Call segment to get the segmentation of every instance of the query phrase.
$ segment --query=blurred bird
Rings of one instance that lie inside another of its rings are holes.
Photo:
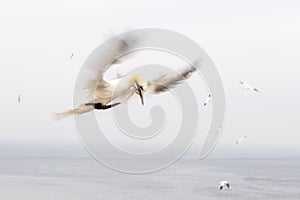
[[[220,181],[219,184],[220,188],[218,189],[222,190],[224,186],[225,187],[226,186],[229,190],[230,186],[230,182],[229,182],[225,180],[226,181]]]
[[[118,64],[122,62],[121,57],[137,40],[137,38],[126,38],[124,39],[116,39],[115,43],[105,53],[106,61],[103,61],[104,65],[95,70],[96,75],[94,79],[90,80],[86,88],[88,95],[87,95],[91,100],[82,104],[75,108],[57,114],[58,119],[66,117],[75,114],[81,114],[89,112],[95,109],[100,110],[105,110],[116,106],[126,101],[135,94],[139,96],[141,101],[141,104],[144,105],[144,94],[158,94],[167,91],[191,76],[196,70],[199,63],[197,62],[189,66],[176,76],[168,77],[165,75],[161,76],[153,80],[147,80],[140,74],[126,74],[111,81],[104,80],[104,75],[109,68],[114,64]]]
[[[19,103],[20,103],[22,99],[20,94],[18,94],[17,101]]]
[[[239,82],[243,87],[243,88],[247,90],[251,90],[257,92],[258,92],[260,91],[256,88],[255,88],[252,86],[242,81],[239,81]]]
[[[210,102],[212,101],[211,96],[210,94],[209,94],[204,103],[204,107],[205,106]]]
[[[115,76],[115,79],[120,79],[125,77],[125,75],[120,73],[121,72],[117,72]]]
[[[238,144],[247,138],[245,137],[247,136],[244,136],[242,137],[236,141],[236,144]]]
[[[72,51],[69,55],[69,59],[73,59],[74,55],[74,53]]]

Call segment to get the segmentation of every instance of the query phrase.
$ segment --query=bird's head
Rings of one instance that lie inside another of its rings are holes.
[[[142,105],[144,105],[144,99],[143,94],[147,88],[147,81],[144,77],[139,74],[135,74],[131,76],[130,81],[131,79],[131,84],[133,87],[136,93],[140,96]]]

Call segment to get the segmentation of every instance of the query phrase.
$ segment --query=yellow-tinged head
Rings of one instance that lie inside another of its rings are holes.
[[[141,86],[145,91],[147,88],[147,81],[142,75],[138,74],[135,74],[131,76],[131,80],[133,85],[137,85]]]

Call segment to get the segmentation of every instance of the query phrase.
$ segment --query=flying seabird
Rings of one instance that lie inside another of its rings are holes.
[[[245,137],[247,136],[244,136],[242,137],[236,141],[236,144],[238,144],[247,138]]]
[[[220,188],[218,189],[222,190],[224,186],[225,187],[226,186],[229,190],[230,186],[230,182],[229,182],[225,180],[226,181],[220,181],[219,184]]]
[[[17,101],[19,103],[20,103],[22,99],[20,94],[18,94]]]
[[[141,103],[144,106],[144,94],[158,94],[167,91],[191,76],[196,70],[198,66],[198,62],[191,64],[175,76],[169,76],[163,75],[151,80],[146,80],[146,78],[140,74],[127,74],[111,81],[107,81],[103,78],[108,69],[114,64],[123,62],[119,57],[126,52],[133,43],[137,41],[137,38],[132,39],[126,38],[128,39],[117,39],[114,47],[112,44],[111,48],[105,55],[106,60],[102,62],[106,63],[95,70],[96,77],[89,81],[86,87],[87,95],[90,100],[81,104],[75,108],[57,114],[58,119],[60,119],[77,113],[77,115],[89,112],[95,109],[100,110],[105,110],[116,106],[128,100],[132,96],[136,94],[140,97]]]
[[[72,52],[70,53],[69,54],[69,59],[73,59],[74,55],[74,53]]]
[[[243,88],[247,90],[251,90],[257,92],[258,92],[260,91],[256,88],[242,81],[239,81],[239,82],[243,87]]]
[[[121,72],[117,72],[115,76],[115,79],[120,79],[125,77],[125,75],[120,73]]]
[[[212,101],[211,96],[210,94],[209,94],[204,103],[204,107],[205,106],[210,102]]]

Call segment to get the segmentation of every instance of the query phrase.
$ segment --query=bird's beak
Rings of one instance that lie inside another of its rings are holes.
[[[140,95],[142,105],[144,105],[143,91],[144,91],[142,87],[143,86],[137,85],[137,90],[139,97]]]

